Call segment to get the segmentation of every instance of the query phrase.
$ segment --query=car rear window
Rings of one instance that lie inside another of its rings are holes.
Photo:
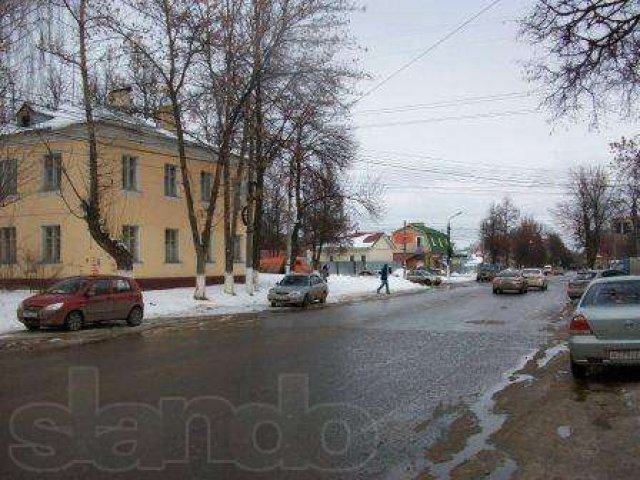
[[[596,277],[596,272],[581,272],[576,275],[576,279],[579,280],[590,280]]]
[[[120,293],[127,292],[131,291],[132,289],[131,285],[129,281],[125,279],[116,279],[115,282],[115,288],[116,292]]]
[[[523,274],[537,275],[541,275],[542,273],[543,272],[539,269],[525,269],[524,271],[523,269]]]
[[[621,281],[617,282],[594,283],[587,292],[582,302],[582,306],[617,306],[640,305],[640,281]]]
[[[516,271],[502,271],[504,272],[500,272],[498,276],[501,277],[516,277],[520,276],[520,272]]]

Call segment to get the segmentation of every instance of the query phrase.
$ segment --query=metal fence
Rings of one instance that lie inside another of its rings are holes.
[[[360,275],[361,272],[366,271],[373,272],[376,276],[385,263],[390,267],[392,271],[402,267],[402,264],[396,262],[377,262],[345,261],[339,262],[327,262],[330,274],[337,275],[348,275],[355,276]]]

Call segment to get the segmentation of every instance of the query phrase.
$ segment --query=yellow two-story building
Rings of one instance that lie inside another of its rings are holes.
[[[17,113],[15,125],[7,126],[0,136],[0,285],[26,285],[68,275],[107,274],[116,273],[116,263],[92,239],[82,215],[80,200],[88,190],[88,144],[84,109],[66,105],[55,110],[25,103]],[[142,120],[116,109],[101,108],[95,112],[99,157],[99,178],[105,224],[114,238],[119,236],[134,256],[134,277],[145,287],[191,286],[195,281],[195,256],[182,185],[180,167],[171,114],[160,110],[155,121]],[[187,144],[189,172],[199,222],[203,224],[218,162],[214,149],[189,137]],[[208,283],[221,282],[224,272],[224,248],[222,204],[219,200],[216,210],[206,272]],[[240,226],[234,242],[234,274],[241,276],[244,272],[244,231]]]

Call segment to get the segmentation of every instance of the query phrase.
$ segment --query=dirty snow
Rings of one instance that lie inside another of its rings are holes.
[[[283,275],[261,274],[259,290],[252,296],[248,295],[243,284],[236,284],[236,296],[222,294],[222,285],[207,286],[208,301],[197,301],[192,298],[194,288],[180,288],[165,290],[144,291],[145,311],[145,318],[150,319],[161,317],[196,316],[255,312],[268,309],[267,292]],[[329,292],[328,303],[336,303],[352,299],[375,296],[380,282],[377,277],[354,277],[332,274],[329,278]],[[24,329],[23,325],[16,320],[16,310],[20,302],[33,294],[25,290],[17,291],[0,291],[0,334]],[[401,278],[390,277],[389,281],[391,292],[424,290],[425,287],[414,284]]]

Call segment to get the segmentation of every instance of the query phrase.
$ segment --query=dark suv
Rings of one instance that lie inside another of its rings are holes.
[[[129,325],[136,326],[142,322],[144,305],[141,290],[134,280],[125,277],[111,276],[79,276],[64,279],[56,283],[43,292],[25,299],[19,306],[17,312],[18,320],[24,324],[28,330],[36,330],[43,326],[63,326],[72,331],[81,329],[84,325],[115,320],[126,320]]]
[[[501,270],[500,266],[493,264],[480,264],[477,268],[477,272],[476,281],[481,282],[492,281]]]

